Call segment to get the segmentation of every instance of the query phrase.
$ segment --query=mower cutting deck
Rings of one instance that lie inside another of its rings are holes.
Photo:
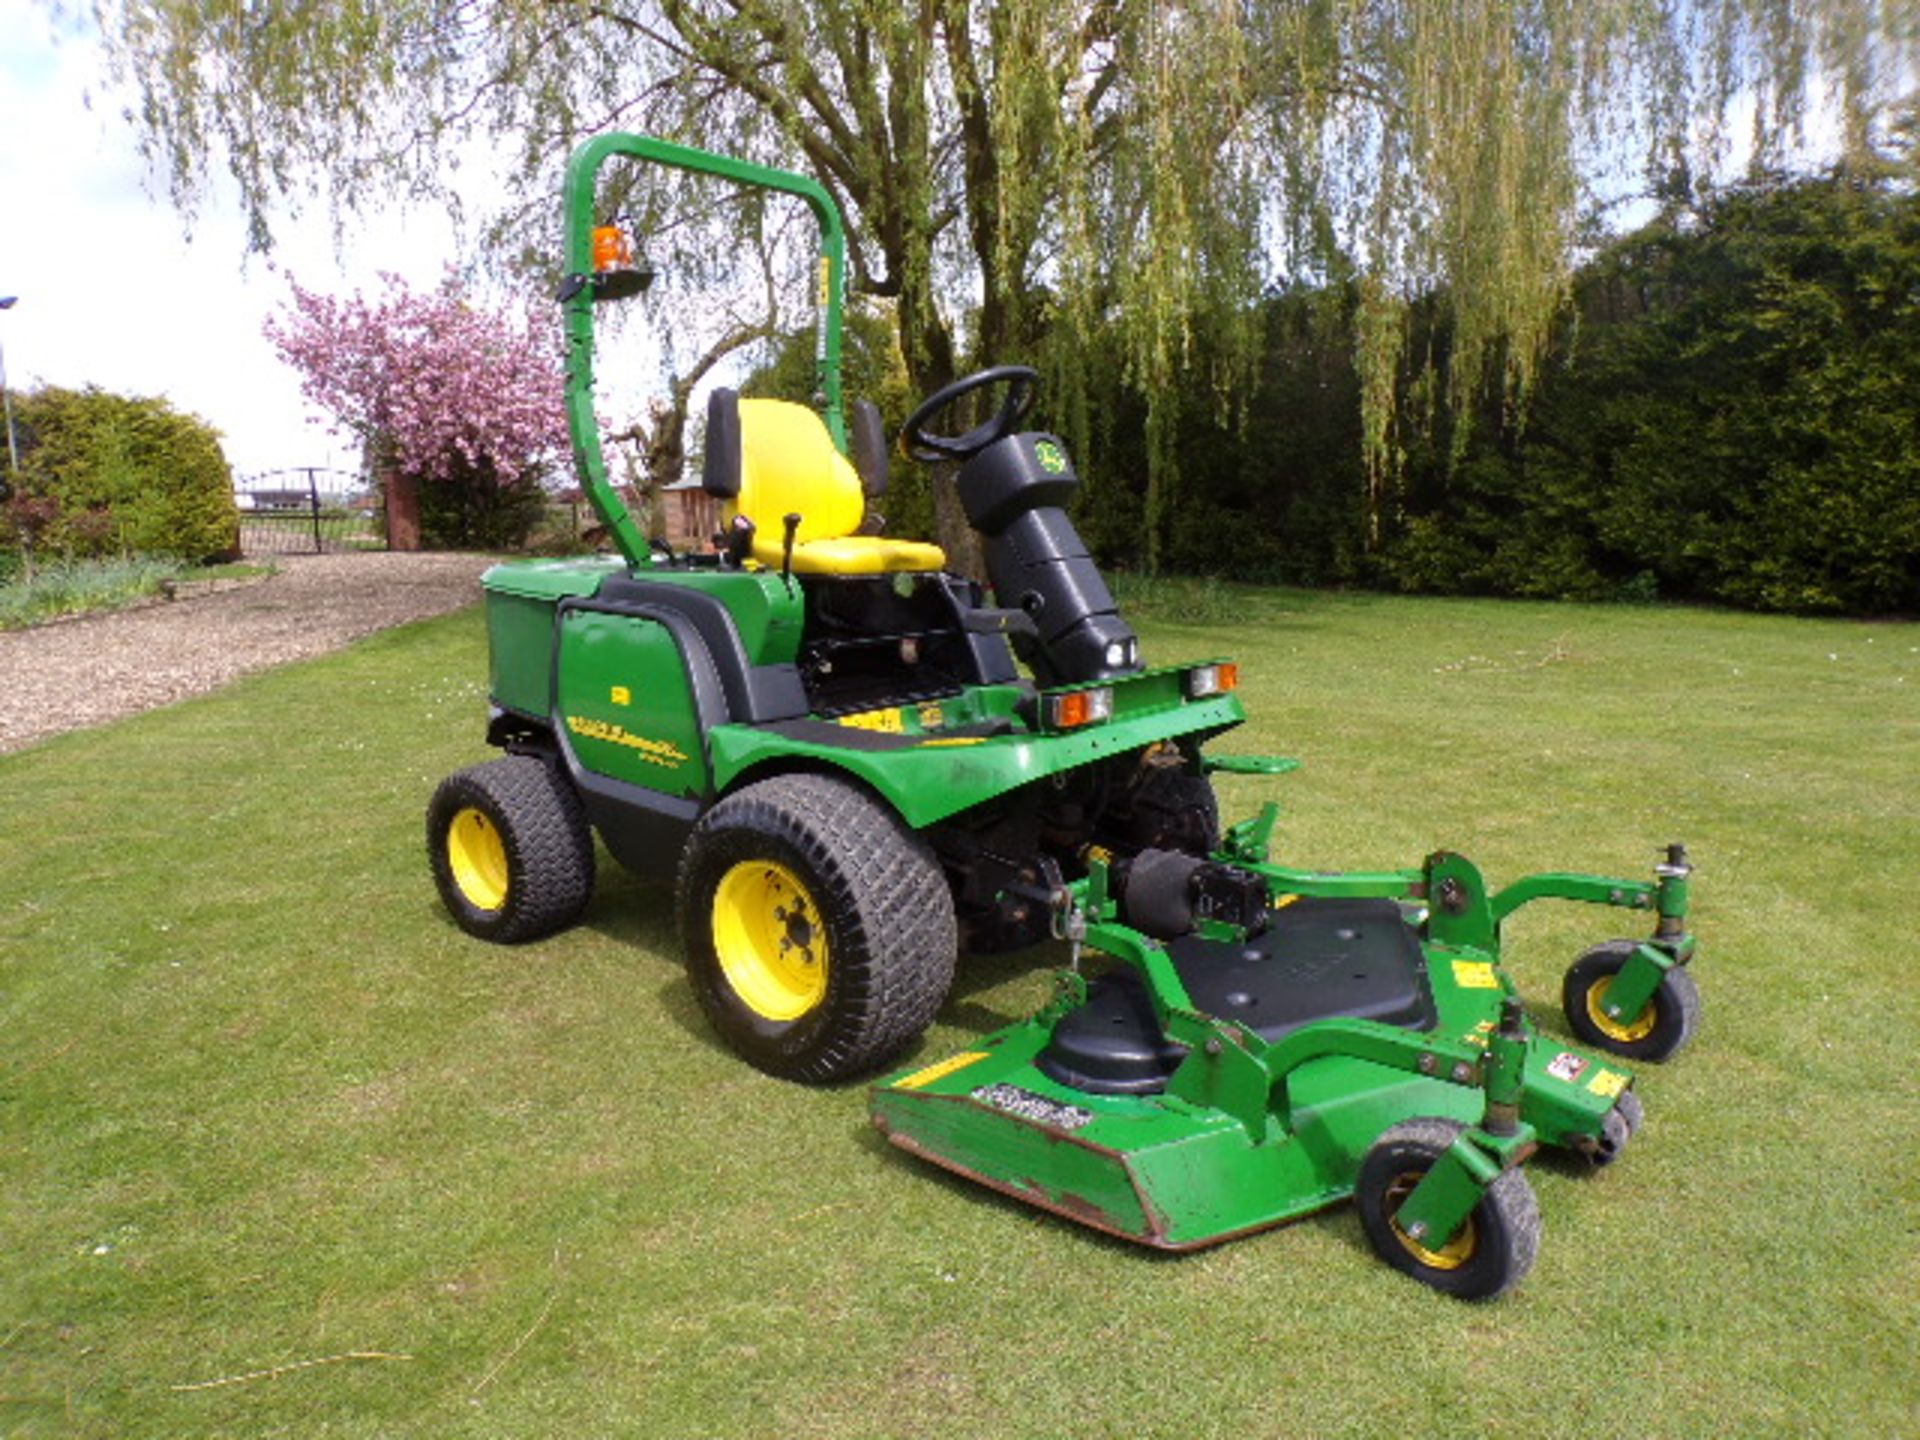
[[[901,1149],[1057,1214],[1159,1248],[1185,1251],[1236,1237],[1354,1197],[1371,1243],[1389,1264],[1460,1298],[1490,1298],[1515,1284],[1532,1265],[1540,1228],[1532,1192],[1516,1168],[1542,1144],[1576,1152],[1598,1168],[1614,1161],[1640,1123],[1631,1073],[1616,1063],[1540,1040],[1501,970],[1490,916],[1544,895],[1594,899],[1582,878],[1539,876],[1489,900],[1472,866],[1449,854],[1402,876],[1306,876],[1242,852],[1230,863],[1204,863],[1148,852],[1134,858],[1124,900],[1109,900],[1105,865],[1057,896],[1061,929],[1075,945],[1076,966],[1060,974],[1057,997],[1034,1018],[990,1035],[958,1055],[890,1077],[872,1091],[873,1123]],[[1683,1043],[1693,1013],[1682,1001],[1687,865],[1676,847],[1653,884],[1611,883],[1605,903],[1657,908],[1669,935],[1644,960],[1658,974],[1663,1042]],[[1076,963],[1083,949],[1107,957],[1108,969],[1089,982]]]
[[[575,922],[592,899],[599,841],[630,870],[672,883],[692,993],[728,1045],[768,1074],[815,1083],[870,1073],[910,1049],[940,1011],[960,956],[1066,939],[1075,958],[1043,1012],[934,1065],[920,1063],[874,1089],[873,1119],[901,1148],[1072,1218],[1163,1248],[1189,1249],[1354,1196],[1374,1245],[1398,1268],[1460,1296],[1498,1294],[1530,1264],[1539,1224],[1519,1163],[1540,1144],[1611,1162],[1638,1125],[1628,1071],[1537,1035],[1500,965],[1500,922],[1524,902],[1557,897],[1655,913],[1653,936],[1598,945],[1566,973],[1567,1023],[1586,1044],[1632,1059],[1661,1060],[1684,1045],[1698,1017],[1685,924],[1688,864],[1675,846],[1651,883],[1562,874],[1532,876],[1492,895],[1467,861],[1442,852],[1412,870],[1330,876],[1272,862],[1273,805],[1222,835],[1209,773],[1280,775],[1294,762],[1207,750],[1245,718],[1229,661],[1151,667],[1067,514],[1080,482],[1059,437],[1022,428],[1040,378],[1025,366],[986,369],[934,392],[907,420],[901,440],[916,458],[939,462],[981,544],[990,585],[949,571],[939,546],[878,535],[867,505],[886,488],[887,444],[871,404],[842,405],[838,354],[845,269],[841,221],[829,192],[810,179],[640,136],[606,135],[578,150],[566,181],[568,411],[581,481],[619,555],[505,563],[484,577],[492,677],[486,739],[506,754],[447,777],[427,809],[429,863],[449,914],[472,935],[505,944],[534,940]],[[712,392],[700,476],[724,523],[710,547],[678,552],[645,538],[608,480],[593,399],[594,307],[650,293],[627,236],[593,220],[600,169],[614,161],[665,166],[798,197],[820,222],[820,318],[814,405]],[[989,399],[986,420],[947,434],[948,420]]]

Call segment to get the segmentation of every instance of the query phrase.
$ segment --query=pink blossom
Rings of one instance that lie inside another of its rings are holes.
[[[263,328],[284,359],[301,373],[303,394],[347,429],[374,444],[390,446],[399,469],[434,481],[481,475],[502,486],[539,477],[566,448],[567,429],[557,327],[528,310],[515,314],[487,311],[469,302],[451,273],[432,294],[415,294],[397,275],[381,272],[384,293],[371,302],[358,293],[347,299],[318,295],[291,281],[292,304]]]

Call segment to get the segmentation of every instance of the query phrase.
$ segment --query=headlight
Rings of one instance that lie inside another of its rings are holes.
[[[1113,691],[1106,686],[1046,696],[1043,714],[1046,727],[1052,730],[1067,730],[1110,719],[1114,708]]]
[[[1237,688],[1238,680],[1238,664],[1223,662],[1196,667],[1188,672],[1186,678],[1186,691],[1189,697],[1197,699],[1229,692]]]

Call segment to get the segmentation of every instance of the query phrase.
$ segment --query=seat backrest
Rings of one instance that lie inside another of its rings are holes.
[[[741,398],[731,389],[716,389],[710,397],[702,487],[728,502],[729,515],[743,515],[753,522],[760,537],[778,542],[787,513],[799,513],[798,543],[854,535],[864,515],[863,486],[852,464],[838,451],[821,416],[805,405],[775,399]]]

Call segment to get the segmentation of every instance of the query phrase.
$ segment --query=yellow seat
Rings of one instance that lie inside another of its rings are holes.
[[[751,557],[771,569],[782,565],[786,515],[799,514],[791,570],[802,575],[866,575],[942,570],[947,559],[938,545],[855,534],[866,510],[860,475],[835,446],[821,416],[805,405],[773,399],[741,399],[730,390],[717,390],[710,403],[704,487],[726,499],[726,521],[741,514],[755,524]]]

